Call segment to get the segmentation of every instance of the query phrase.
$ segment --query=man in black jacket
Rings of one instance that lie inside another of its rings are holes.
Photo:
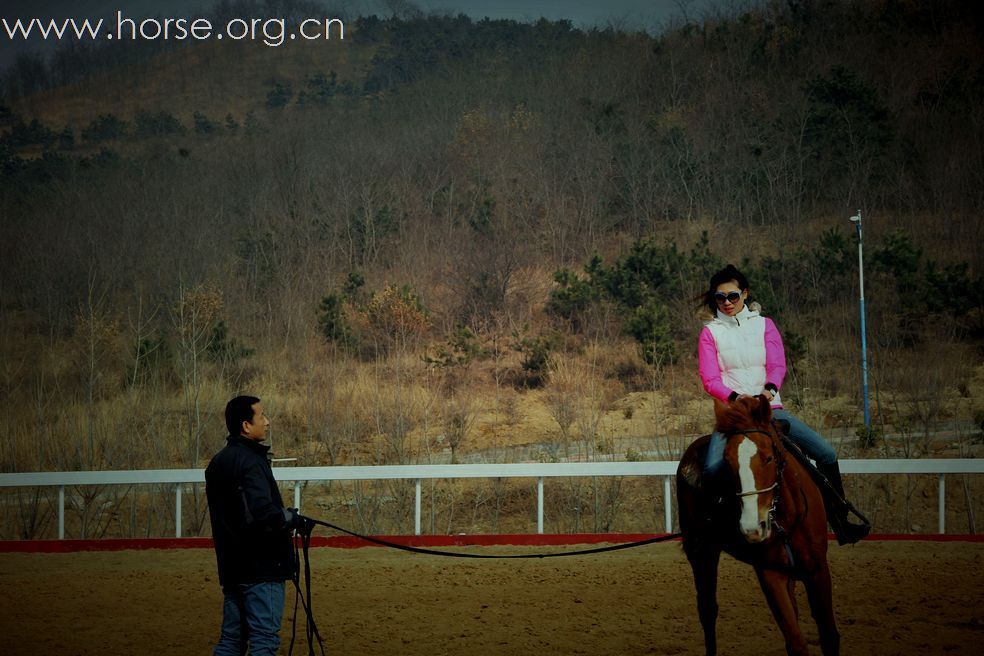
[[[240,395],[227,403],[225,417],[229,435],[226,446],[214,456],[205,471],[206,488],[220,583],[224,594],[223,619],[220,639],[213,651],[213,656],[241,656],[248,642],[251,656],[274,656],[280,644],[279,633],[284,605],[285,581],[292,578],[295,568],[292,530],[303,527],[304,519],[295,510],[285,508],[270,465],[268,446],[263,445],[270,422],[264,414],[260,398]]]

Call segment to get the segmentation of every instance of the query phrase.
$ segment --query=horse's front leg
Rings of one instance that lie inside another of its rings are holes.
[[[787,579],[787,593],[790,599],[792,606],[794,615],[798,622],[799,615],[796,598],[795,589],[796,580],[790,575]]]
[[[830,573],[828,565],[825,561],[817,572],[806,579],[804,583],[807,593],[812,615],[817,624],[822,652],[826,656],[838,656],[840,652],[840,636],[834,615],[832,600],[832,586]]]
[[[805,656],[809,654],[806,640],[798,625],[795,601],[790,595],[789,576],[777,570],[756,568],[756,574],[771,611],[784,638],[787,652],[790,656]]]
[[[718,611],[717,597],[716,599],[718,571],[721,549],[707,544],[685,549],[692,568],[697,596],[697,603],[699,618],[703,629],[706,655],[713,656],[717,653],[716,638],[716,622]]]

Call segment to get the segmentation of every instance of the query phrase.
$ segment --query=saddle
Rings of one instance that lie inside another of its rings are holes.
[[[704,435],[693,442],[689,456],[685,456],[685,460],[681,463],[680,470],[681,478],[693,489],[699,491],[703,489],[703,464],[706,459],[706,455],[709,443],[710,435]]]

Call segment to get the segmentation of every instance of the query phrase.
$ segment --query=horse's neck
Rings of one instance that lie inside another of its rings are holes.
[[[785,460],[780,487],[781,500],[780,507],[780,514],[785,517],[787,521],[795,521],[808,510],[810,503],[810,487],[816,489],[815,483],[803,464],[798,459],[783,448],[782,456]]]

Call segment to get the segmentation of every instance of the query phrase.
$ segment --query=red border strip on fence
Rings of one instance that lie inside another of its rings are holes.
[[[625,543],[645,540],[666,534],[544,534],[474,535],[374,536],[384,540],[407,546],[424,547],[506,546],[558,546],[606,543]],[[72,540],[0,540],[0,553],[66,553],[90,551],[104,551],[212,548],[212,539],[207,537],[189,537],[185,538],[106,539]],[[896,534],[876,534],[867,537],[864,541],[984,542],[984,535]],[[352,536],[313,536],[311,547],[344,548],[380,547]]]

